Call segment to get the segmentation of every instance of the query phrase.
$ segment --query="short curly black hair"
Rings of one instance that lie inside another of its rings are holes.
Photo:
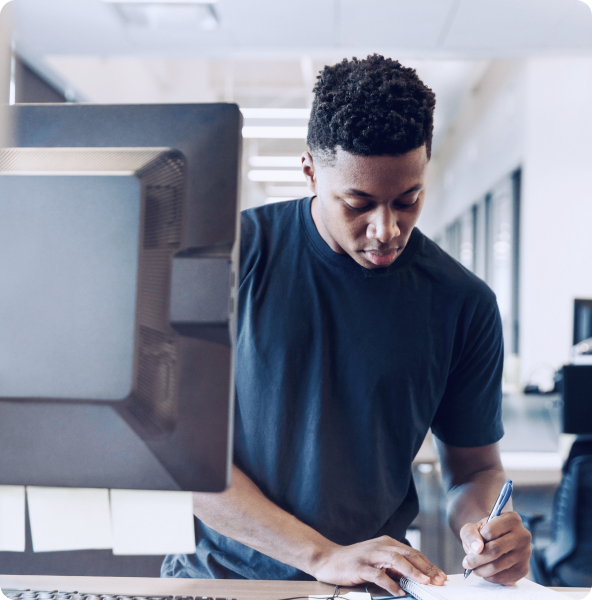
[[[307,141],[313,155],[331,161],[338,147],[353,154],[366,156],[377,155],[400,155],[426,144],[428,159],[431,154],[435,93],[419,79],[415,70],[403,66],[397,61],[374,53],[361,61],[354,57],[323,69],[314,88],[314,98],[309,124]]]

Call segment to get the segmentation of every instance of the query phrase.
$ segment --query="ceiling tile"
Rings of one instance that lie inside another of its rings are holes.
[[[446,50],[467,51],[490,51],[499,56],[515,54],[520,51],[532,53],[561,49],[574,48],[580,45],[588,48],[592,47],[592,13],[584,3],[579,0],[461,0],[460,4],[443,45]]]
[[[118,17],[113,6],[108,6],[100,0],[20,0],[16,3],[17,11],[16,23],[23,41],[32,52],[60,54],[74,52],[92,54],[102,54],[108,47],[110,53],[129,53],[134,49],[126,33],[125,27]]]
[[[341,0],[339,18],[339,41],[342,45],[351,46],[402,48],[406,50],[435,48],[445,27],[447,18],[456,0],[386,0]]]
[[[251,49],[275,47],[280,48],[294,48],[327,47],[333,46],[335,41],[334,20],[336,3],[331,0],[243,0],[220,0],[216,6],[223,28],[229,31],[234,45],[240,48]]]

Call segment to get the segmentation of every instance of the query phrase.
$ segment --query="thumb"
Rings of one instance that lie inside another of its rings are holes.
[[[484,548],[484,541],[480,533],[480,528],[479,524],[469,523],[463,526],[460,532],[460,537],[466,554],[480,554]]]

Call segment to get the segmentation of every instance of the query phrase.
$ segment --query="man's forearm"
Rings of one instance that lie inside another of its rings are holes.
[[[337,545],[268,500],[251,480],[238,467],[233,467],[232,484],[229,489],[220,494],[198,493],[193,494],[194,515],[205,524],[223,535],[229,537],[284,563],[311,574],[320,556]]]
[[[447,512],[450,526],[455,535],[460,538],[460,529],[467,523],[476,523],[488,516],[497,498],[506,478],[502,468],[486,469],[474,474],[466,481],[449,487],[446,493]],[[506,506],[504,512],[512,510],[511,499]]]
[[[193,493],[194,514],[205,524],[218,532],[277,560],[308,573],[319,580],[338,585],[353,586],[373,582],[394,595],[405,595],[398,584],[387,573],[389,569],[421,583],[444,584],[446,576],[417,551],[387,536],[361,542],[347,546],[341,546],[332,542],[268,500],[252,481],[237,468],[233,466],[233,478],[231,488],[220,494]]]
[[[466,523],[477,523],[483,518],[488,516],[498,496],[506,477],[501,463],[498,444],[474,448],[463,448],[448,446],[437,439],[438,450],[441,458],[443,483],[446,493],[446,502],[449,524],[455,535],[460,538],[460,530]],[[510,501],[504,511],[512,510]]]

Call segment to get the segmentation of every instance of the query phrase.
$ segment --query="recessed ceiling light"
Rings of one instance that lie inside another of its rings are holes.
[[[244,118],[273,119],[310,119],[310,109],[288,108],[240,108]]]
[[[242,130],[242,134],[244,138],[258,138],[295,139],[306,139],[308,131],[308,127],[284,126],[245,126]]]
[[[170,28],[191,28],[198,27],[203,30],[213,30],[219,27],[219,18],[213,1],[195,0],[103,0],[103,2],[112,6],[127,25],[155,30]]]
[[[143,4],[147,5],[154,4],[160,5],[167,4],[174,4],[178,5],[183,4],[216,4],[219,0],[103,0],[104,3],[113,4]]]
[[[301,167],[301,156],[253,156],[248,159],[251,167],[294,167],[296,168]]]
[[[294,182],[303,183],[307,181],[302,171],[298,170],[252,170],[248,172],[248,179],[252,181],[265,182]]]
[[[310,195],[308,187],[300,185],[301,186],[293,185],[281,185],[267,184],[265,187],[265,192],[268,197],[282,197],[297,198],[306,197]]]

